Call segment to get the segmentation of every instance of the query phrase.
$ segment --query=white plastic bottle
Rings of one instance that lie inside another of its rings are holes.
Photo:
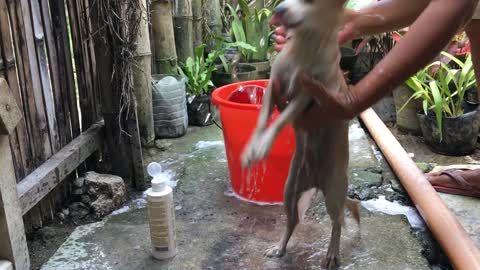
[[[152,244],[152,254],[154,258],[161,260],[167,259],[175,256],[177,252],[174,206],[172,188],[168,186],[168,177],[163,174],[162,171],[161,165],[155,162],[153,162],[148,165],[147,170],[148,174],[153,177],[151,184],[152,187],[146,191],[147,197],[148,218],[149,218],[151,240]]]

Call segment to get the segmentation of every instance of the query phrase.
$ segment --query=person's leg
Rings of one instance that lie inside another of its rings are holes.
[[[471,21],[466,27],[465,30],[470,42],[472,58],[473,63],[477,82],[477,90],[480,98],[480,86],[479,88],[480,82],[480,18],[479,14],[480,4],[473,19]]]

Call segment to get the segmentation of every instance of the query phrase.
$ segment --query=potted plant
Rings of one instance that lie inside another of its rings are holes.
[[[411,99],[420,99],[422,103],[423,111],[416,114],[418,118],[424,139],[429,148],[436,153],[456,156],[469,154],[473,152],[476,145],[480,124],[477,107],[468,106],[464,101],[466,91],[475,85],[475,77],[470,53],[463,62],[456,57],[446,52],[442,52],[442,55],[447,57],[457,65],[460,69],[453,69],[447,64],[437,61],[429,65],[417,75],[411,77],[406,83],[414,92]],[[432,69],[435,72],[430,76]]]
[[[257,79],[257,71],[255,66],[245,63],[239,63],[239,55],[229,59],[225,56],[225,52],[228,48],[235,47],[244,52],[250,51],[255,52],[256,48],[244,42],[239,41],[227,43],[223,40],[219,40],[217,47],[220,48],[216,50],[218,56],[219,64],[216,65],[216,69],[212,73],[212,80],[217,86],[221,86],[229,84],[240,81],[246,81],[253,80]]]
[[[193,125],[202,126],[211,125],[213,117],[211,107],[211,94],[215,88],[212,77],[218,66],[215,61],[220,58],[224,58],[225,51],[232,47],[245,47],[252,48],[248,44],[244,44],[240,42],[232,42],[230,43],[217,43],[217,49],[212,51],[205,57],[205,49],[207,45],[205,44],[200,45],[195,48],[194,57],[190,57],[186,59],[185,63],[180,63],[178,70],[186,82],[187,102],[187,108],[189,123]]]
[[[204,56],[204,50],[207,44],[203,44],[196,47],[194,53],[194,58],[190,57],[186,59],[185,63],[180,63],[178,70],[179,72],[184,78],[186,82],[187,98],[187,110],[190,125],[204,126],[212,124],[212,118],[210,114],[211,98],[211,93],[215,87],[211,80],[212,73],[215,68],[214,60],[218,57],[218,52],[210,52],[206,58]]]
[[[269,59],[269,49],[273,43],[270,42],[270,38],[273,33],[268,22],[272,14],[270,9],[262,6],[263,1],[257,1],[255,7],[250,7],[246,0],[239,0],[237,9],[235,9],[229,4],[225,4],[230,13],[231,19],[230,36],[236,41],[240,41],[255,46],[256,50],[255,51],[239,48],[240,64],[246,63],[255,67],[257,72],[256,79],[267,79],[269,76],[269,72],[271,67]],[[272,8],[276,6],[279,1],[274,1],[271,6]]]

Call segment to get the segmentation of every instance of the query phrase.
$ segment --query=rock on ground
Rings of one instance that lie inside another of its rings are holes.
[[[100,218],[106,215],[126,202],[126,187],[122,178],[118,176],[104,174],[100,174],[93,172],[87,172],[85,176],[85,184],[89,198],[91,201],[90,205],[96,217]],[[85,202],[86,198],[84,198]]]

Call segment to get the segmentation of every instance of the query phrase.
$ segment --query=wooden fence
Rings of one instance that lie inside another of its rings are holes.
[[[38,173],[39,167],[97,122],[101,120],[100,93],[97,88],[95,57],[93,42],[89,37],[91,25],[88,19],[88,0],[0,0],[0,76],[5,78],[23,114],[23,119],[9,138],[19,192],[23,183],[24,188],[30,184],[24,181],[33,173]],[[51,193],[48,189],[44,198],[40,197],[25,209],[29,211],[24,217],[27,228],[41,226],[43,221],[53,217],[56,208],[69,194],[69,181],[62,181]],[[85,170],[96,162],[85,162],[77,170]],[[57,178],[63,173],[56,171]]]

